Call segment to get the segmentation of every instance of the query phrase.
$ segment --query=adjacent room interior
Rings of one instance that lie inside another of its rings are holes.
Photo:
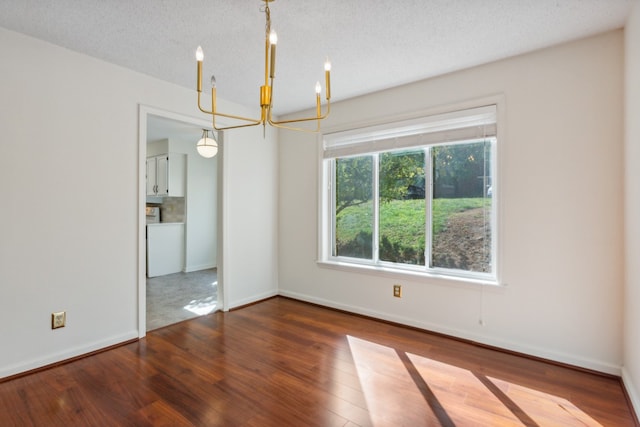
[[[193,141],[197,141],[204,130],[196,123],[189,123],[162,116],[149,114],[147,118],[146,134],[145,221],[145,241],[138,244],[146,246],[146,303],[147,331],[151,330],[215,311],[218,303],[217,282],[217,219],[218,187],[217,158],[204,158],[199,156]]]

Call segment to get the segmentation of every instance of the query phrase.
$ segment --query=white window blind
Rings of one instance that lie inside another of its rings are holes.
[[[404,121],[334,133],[324,135],[324,158],[332,158],[345,157],[372,152],[377,152],[456,141],[463,141],[496,136],[497,130],[496,121],[497,109],[495,104],[481,107],[430,116]]]

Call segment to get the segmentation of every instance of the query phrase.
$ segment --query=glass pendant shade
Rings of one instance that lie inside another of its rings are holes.
[[[209,131],[203,128],[203,135],[201,139],[197,143],[196,147],[199,154],[203,157],[208,158],[212,158],[217,154],[218,150],[218,145],[216,140],[208,136]]]

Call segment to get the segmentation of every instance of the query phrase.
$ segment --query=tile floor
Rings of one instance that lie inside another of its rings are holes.
[[[151,278],[146,280],[147,313],[146,318],[148,331],[213,312],[216,308],[217,298],[217,269],[209,269],[187,273],[178,273]]]

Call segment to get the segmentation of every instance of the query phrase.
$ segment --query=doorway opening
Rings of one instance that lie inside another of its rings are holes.
[[[147,331],[218,310],[224,310],[222,284],[222,196],[222,148],[214,158],[203,158],[197,154],[196,145],[202,134],[202,129],[210,129],[210,122],[145,106],[139,106],[139,155],[140,159],[139,188],[139,252],[138,285],[139,307],[139,337],[144,336]],[[167,180],[164,184],[148,183],[149,179]],[[159,187],[163,189],[161,195],[155,190]]]

